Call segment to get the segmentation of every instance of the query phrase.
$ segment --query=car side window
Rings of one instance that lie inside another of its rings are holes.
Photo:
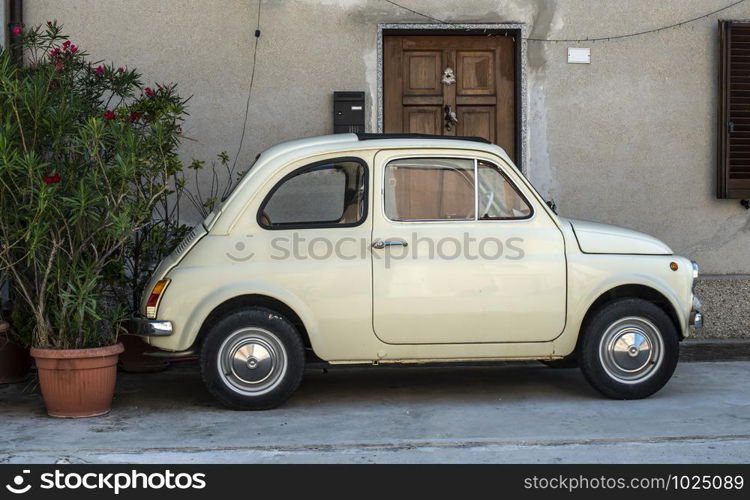
[[[484,220],[509,220],[530,218],[532,214],[531,206],[498,166],[484,160],[453,158],[411,158],[391,161],[386,165],[384,175],[384,205],[387,218],[394,221]]]
[[[529,204],[500,169],[492,163],[480,160],[477,165],[479,220],[508,220],[529,218],[532,212]]]
[[[342,158],[322,161],[297,169],[279,182],[266,197],[258,213],[258,220],[261,226],[268,229],[311,227],[346,226],[358,225],[366,218],[367,204],[367,170],[364,162],[356,158]]]
[[[449,220],[475,220],[475,170],[474,161],[470,159],[440,158],[415,158],[390,161],[385,169],[385,213],[390,220],[399,221]]]

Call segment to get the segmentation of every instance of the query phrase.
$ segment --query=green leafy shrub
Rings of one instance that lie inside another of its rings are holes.
[[[69,41],[55,22],[25,31],[23,41],[27,59],[21,67],[15,64],[8,52],[0,52],[0,271],[8,276],[15,301],[14,326],[23,330],[34,346],[66,349],[112,345],[155,264],[177,244],[187,230],[179,221],[179,195],[185,186],[181,177],[182,165],[177,154],[186,100],[179,96],[174,85],[144,87],[136,70],[90,61],[87,54]]]

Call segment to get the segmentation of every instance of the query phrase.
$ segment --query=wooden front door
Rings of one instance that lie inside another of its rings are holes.
[[[458,36],[386,35],[384,39],[384,133],[419,133],[452,136],[475,136],[482,137],[504,148],[510,157],[515,160],[516,119],[515,112],[515,60],[514,41],[511,36],[496,35],[484,36]]]

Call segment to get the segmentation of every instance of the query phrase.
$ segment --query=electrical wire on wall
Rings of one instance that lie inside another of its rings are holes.
[[[618,40],[645,35],[676,28],[710,17],[745,2],[745,0],[738,0],[733,3],[713,11],[696,17],[672,24],[655,28],[631,33],[600,37],[589,37],[580,39],[553,39],[531,38],[524,38],[524,40],[532,42],[545,42],[556,43],[560,42],[569,43],[577,43]],[[462,27],[466,26],[459,23],[449,22],[424,13],[420,12],[391,0],[383,0],[394,6],[422,17],[426,19],[442,24]]]
[[[259,40],[261,33],[260,27],[261,19],[261,8],[262,0],[258,0],[256,24],[256,29],[254,33],[255,39],[252,58],[252,66],[247,96],[242,129],[241,135],[239,143],[232,167],[232,171],[234,172],[243,147],[246,134],[252,92],[256,70],[256,66],[258,50]]]

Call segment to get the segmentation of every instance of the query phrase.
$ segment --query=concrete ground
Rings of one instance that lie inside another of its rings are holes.
[[[113,410],[108,416],[81,420],[60,420],[47,418],[39,394],[24,385],[0,386],[0,462],[13,463],[249,463],[331,463],[386,462],[392,463],[493,462],[553,463],[564,462],[648,462],[703,463],[750,462],[750,362],[746,361],[681,363],[669,385],[654,397],[639,401],[610,401],[599,396],[587,384],[578,370],[554,370],[535,363],[509,364],[495,367],[389,368],[310,370],[297,394],[283,408],[264,412],[234,412],[218,407],[203,388],[195,364],[175,366],[159,374],[120,374]]]

